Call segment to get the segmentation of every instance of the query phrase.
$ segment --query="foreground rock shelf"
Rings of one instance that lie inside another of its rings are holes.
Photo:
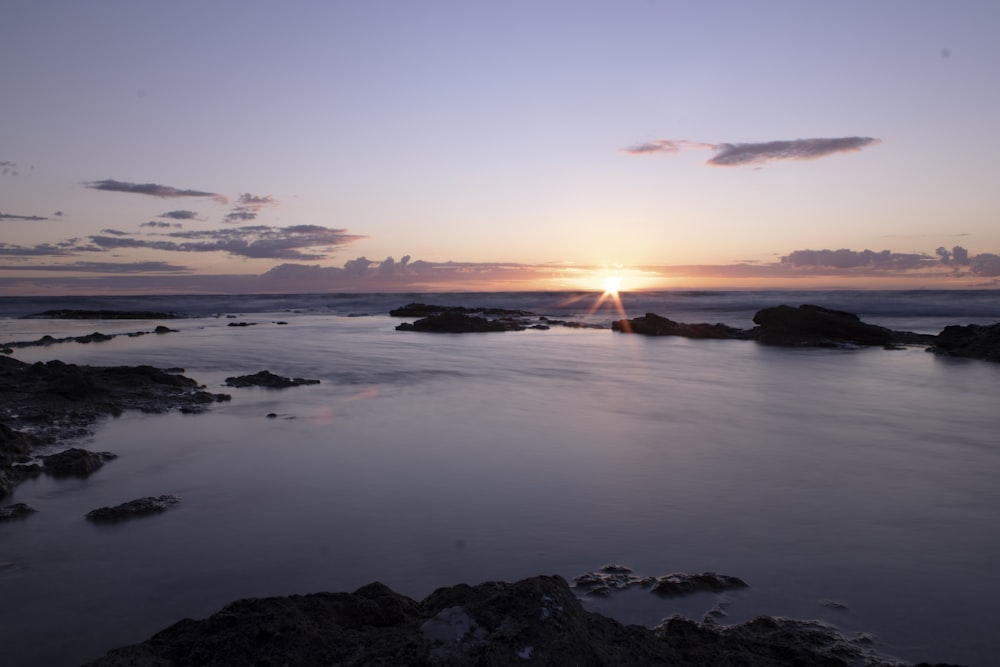
[[[440,588],[420,603],[375,582],[350,593],[322,593],[235,601],[205,620],[184,619],[141,643],[116,649],[88,664],[92,667],[119,667],[139,665],[218,667],[237,664],[264,667],[284,665],[552,665],[622,665],[786,667],[790,665],[901,667],[902,663],[879,657],[866,637],[846,638],[824,623],[762,616],[740,625],[725,626],[672,616],[654,629],[624,624],[585,609],[560,576],[537,576],[514,583],[498,582]]]

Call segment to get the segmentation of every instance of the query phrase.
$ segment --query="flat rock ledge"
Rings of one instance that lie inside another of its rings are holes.
[[[537,576],[513,583],[497,582],[441,588],[419,603],[376,582],[349,593],[321,593],[235,601],[205,620],[184,619],[141,643],[116,649],[88,664],[92,667],[118,667],[137,665],[218,667],[239,664],[267,667],[283,665],[477,665],[483,667],[524,664],[554,666],[649,665],[679,666],[740,665],[747,667],[786,667],[791,664],[843,667],[863,661],[870,666],[900,667],[901,663],[884,661],[859,639],[848,639],[823,623],[764,617],[733,627],[707,624],[675,616],[653,629],[620,623],[597,613],[588,612],[560,576]]]
[[[994,362],[1000,362],[1000,323],[990,325],[946,326],[938,336],[930,351],[941,356],[946,356],[981,359]]]
[[[17,503],[0,508],[0,522],[16,520],[25,518],[38,511],[37,509],[32,506],[25,503]]]
[[[789,347],[837,347],[878,346],[893,348],[908,345],[933,345],[940,336],[893,330],[864,322],[855,314],[811,305],[795,307],[782,305],[757,311],[753,319],[756,327],[744,330],[721,324],[699,323],[695,324],[679,323],[653,313],[648,313],[641,317],[616,321],[611,325],[614,331],[655,336],[677,336],[700,339],[720,339],[753,340],[766,345]]]
[[[157,514],[165,511],[170,507],[180,502],[180,498],[174,495],[162,495],[158,497],[150,496],[129,501],[115,506],[98,508],[87,513],[84,517],[90,521],[98,523],[113,523],[129,519]]]
[[[255,373],[256,374],[231,377],[225,379],[225,385],[231,387],[245,387],[256,386],[270,388],[284,388],[296,386],[320,384],[320,380],[299,378],[289,378],[280,376],[265,370]]]
[[[673,573],[658,577],[639,577],[628,567],[621,565],[607,565],[597,571],[589,572],[574,578],[572,586],[589,596],[600,597],[609,597],[613,591],[636,587],[645,588],[662,597],[679,597],[704,592],[720,593],[729,590],[748,588],[748,584],[738,577],[707,572],[693,574],[685,573]]]

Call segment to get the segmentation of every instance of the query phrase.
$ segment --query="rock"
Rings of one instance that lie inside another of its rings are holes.
[[[488,307],[475,307],[431,305],[420,303],[413,303],[389,311],[390,316],[399,317],[426,317],[445,313],[491,315],[505,317],[527,317],[533,314],[528,311]]]
[[[303,385],[308,385],[319,384],[320,380],[297,378],[288,378],[276,375],[266,370],[264,370],[252,375],[248,375],[231,377],[226,378],[225,385],[232,387],[244,387],[257,386],[271,388],[284,388]]]
[[[0,508],[0,521],[9,521],[26,518],[39,510],[25,503],[18,503]]]
[[[652,577],[639,577],[633,574],[632,570],[625,566],[611,564],[606,565],[596,572],[589,572],[574,578],[573,587],[585,591],[587,596],[602,597],[609,597],[613,590],[621,590],[637,586],[648,588],[657,581]]]
[[[158,497],[146,497],[137,499],[112,507],[102,507],[88,512],[85,518],[90,521],[107,523],[160,513],[167,510],[171,506],[181,502],[179,497],[172,495],[162,495]]]
[[[528,326],[521,320],[490,320],[483,317],[475,316],[457,312],[444,312],[425,317],[412,323],[403,323],[397,326],[395,330],[440,333],[473,333],[515,331],[522,331]]]
[[[901,344],[928,344],[934,342],[935,336],[894,331],[887,328],[862,322],[856,314],[810,305],[803,305],[797,308],[783,305],[759,310],[752,319],[758,326],[749,334],[763,344],[781,346],[797,346],[840,347],[845,345],[878,346],[893,346]]]
[[[996,362],[1000,362],[1000,323],[988,325],[946,326],[937,336],[933,346],[928,350],[938,355],[979,359]]]
[[[126,319],[174,319],[182,316],[172,312],[139,311],[93,310],[59,309],[57,310],[49,310],[39,313],[25,316],[21,319],[107,319],[111,320]]]
[[[702,592],[722,592],[728,590],[749,587],[746,582],[735,576],[717,574],[713,572],[706,572],[697,574],[675,573],[660,577],[656,581],[652,588],[652,592],[664,597],[677,597]]]
[[[654,336],[676,336],[700,339],[749,339],[749,332],[720,323],[714,324],[701,323],[691,324],[677,322],[653,313],[648,313],[641,317],[619,320],[612,323],[612,330],[625,333],[633,333]]]
[[[136,645],[115,649],[91,663],[90,667],[121,667],[127,665],[201,665],[207,667],[247,663],[263,667],[291,664],[356,665],[546,665],[662,665],[666,666],[741,665],[748,667],[784,667],[788,665],[816,665],[842,667],[867,660],[868,665],[893,665],[821,623],[762,617],[733,627],[672,617],[654,629],[622,624],[596,613],[587,612],[560,576],[538,576],[513,583],[497,582],[441,588],[419,603],[375,582],[350,593],[326,593],[240,600],[203,620],[184,619]]]
[[[78,448],[71,448],[62,452],[40,457],[43,462],[43,468],[45,472],[55,477],[86,477],[104,465],[104,463],[117,457],[114,453],[106,452],[91,452],[87,450]]]
[[[255,322],[231,322],[226,326],[231,327],[242,327],[255,326],[258,324]]]

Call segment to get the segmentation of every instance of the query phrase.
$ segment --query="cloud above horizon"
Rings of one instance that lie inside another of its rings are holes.
[[[621,150],[629,155],[671,154],[686,149],[709,149],[717,152],[705,164],[713,166],[733,166],[756,165],[782,160],[811,160],[839,153],[859,151],[867,147],[881,143],[880,139],[869,137],[844,137],[840,138],[816,138],[787,140],[753,143],[708,143],[685,140],[660,139],[634,145]]]
[[[146,195],[162,198],[175,198],[184,197],[209,198],[222,203],[228,203],[229,199],[223,195],[211,192],[187,189],[180,189],[170,186],[152,183],[135,183],[123,182],[112,179],[83,183],[88,188],[103,191]]]
[[[163,213],[157,217],[178,220],[188,220],[197,219],[197,214],[195,211],[185,210],[174,210]]]
[[[332,248],[343,246],[365,237],[349,234],[346,230],[329,228],[316,225],[295,225],[287,227],[277,227],[258,225],[224,229],[182,231],[149,234],[168,240],[153,240],[146,238],[125,237],[115,234],[110,236],[96,235],[88,237],[91,243],[101,249],[141,248],[177,252],[221,252],[234,256],[257,259],[312,260],[327,259]],[[305,249],[314,249],[311,253]]]
[[[223,218],[223,222],[230,223],[249,222],[256,219],[260,210],[264,208],[277,206],[280,203],[270,195],[261,196],[257,196],[246,193],[241,193],[237,200],[237,205]]]
[[[6,270],[52,272],[74,272],[120,274],[136,274],[155,273],[186,274],[191,272],[191,268],[160,261],[147,261],[143,262],[77,262],[65,264],[24,265],[0,265],[0,271]]]
[[[20,215],[0,213],[0,220],[9,220],[32,221],[44,221],[49,219],[46,217],[35,215]]]

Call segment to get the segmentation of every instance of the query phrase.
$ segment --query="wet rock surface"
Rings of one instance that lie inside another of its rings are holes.
[[[727,627],[673,616],[654,629],[620,623],[602,615],[586,611],[561,576],[538,576],[513,583],[497,582],[441,588],[419,603],[376,582],[349,593],[328,593],[242,600],[232,603],[205,620],[182,620],[138,644],[116,649],[88,665],[95,667],[119,667],[127,665],[220,665],[251,664],[262,667],[292,664],[355,665],[658,665],[671,666],[742,665],[748,667],[785,667],[792,664],[842,667],[863,662],[872,666],[901,664],[883,660],[860,640],[850,640],[823,623],[766,617]]]
[[[979,359],[995,362],[1000,362],[1000,323],[990,325],[971,325],[961,326],[957,325],[945,327],[938,335],[934,345],[929,349],[937,355]]]
[[[25,503],[17,503],[0,508],[0,522],[16,520],[26,518],[39,510]]]
[[[263,371],[250,375],[229,377],[225,379],[225,385],[232,387],[247,387],[256,386],[270,388],[284,388],[305,385],[319,384],[320,380],[299,378],[289,378],[280,376],[263,369]]]
[[[175,319],[183,316],[172,312],[146,311],[91,310],[65,309],[49,310],[26,316],[22,319],[106,319],[110,320],[129,319]]]
[[[677,322],[653,313],[649,313],[638,318],[618,320],[612,323],[612,330],[627,333],[633,333],[652,336],[675,336],[700,339],[750,339],[749,332],[720,323],[714,324],[701,323],[691,324]]]
[[[99,523],[112,523],[140,517],[158,514],[165,511],[170,507],[180,502],[180,498],[173,495],[162,495],[157,497],[150,496],[129,501],[115,506],[98,508],[87,513],[85,517],[87,520]]]
[[[36,448],[88,436],[94,424],[104,417],[119,415],[126,410],[159,413],[177,409],[189,413],[203,412],[213,402],[229,400],[229,395],[210,393],[186,376],[147,366],[92,367],[54,361],[30,364],[7,357],[0,357],[0,497],[5,496],[13,486],[27,476],[43,471],[53,474],[86,476],[110,458],[108,454],[71,450],[41,458],[43,466],[24,466]]]
[[[758,326],[750,332],[753,338],[764,344],[780,346],[803,346],[836,347],[847,345],[874,346],[886,346],[912,344],[932,344],[936,336],[897,331],[863,322],[856,314],[810,305],[795,307],[784,305],[759,310],[752,319]]]
[[[87,344],[92,343],[106,342],[123,335],[132,338],[147,335],[151,333],[159,334],[174,333],[178,330],[171,329],[163,325],[159,325],[152,331],[139,331],[122,334],[106,334],[95,332],[86,335],[57,338],[50,335],[45,335],[38,339],[30,341],[14,341],[0,344],[7,354],[12,354],[14,349],[29,347],[45,347],[56,344],[71,343]]]
[[[475,333],[517,331],[525,330],[530,325],[519,319],[488,319],[484,317],[457,312],[446,312],[427,316],[410,323],[401,323],[395,330],[440,333]]]
[[[748,587],[747,583],[738,577],[708,572],[694,574],[684,573],[673,573],[658,577],[639,577],[629,568],[622,565],[606,565],[599,570],[586,573],[574,578],[573,587],[589,596],[608,597],[613,591],[636,587],[645,588],[662,597],[677,597],[704,592],[711,592],[715,593]]]
[[[444,306],[420,303],[413,303],[389,311],[390,316],[399,317],[416,317],[421,318],[446,313],[487,316],[496,316],[513,318],[529,317],[533,315],[531,312],[522,310],[484,307]]]

